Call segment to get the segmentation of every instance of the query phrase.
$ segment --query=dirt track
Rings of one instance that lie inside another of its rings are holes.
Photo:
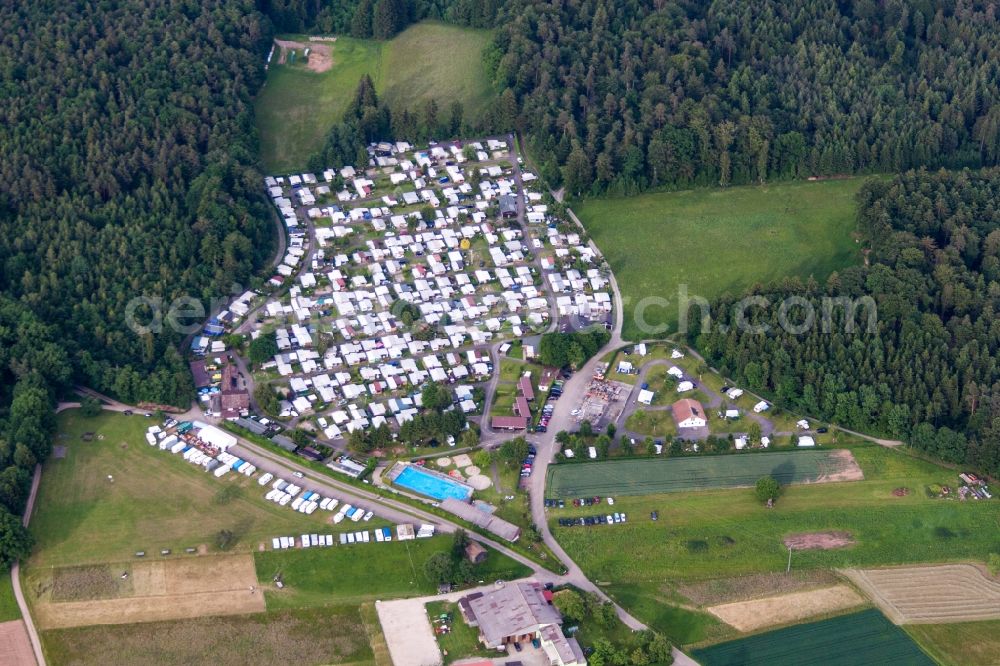
[[[333,64],[332,49],[331,45],[335,38],[329,40],[319,41],[310,40],[308,44],[300,42],[274,39],[275,43],[279,48],[277,64],[286,64],[289,50],[295,50],[301,52],[306,48],[311,49],[306,64],[307,69],[316,73],[320,73],[330,70]]]
[[[854,540],[848,532],[838,531],[803,533],[786,536],[783,541],[785,546],[793,550],[809,550],[814,549],[825,550],[846,547],[854,544]]]
[[[988,577],[983,570],[970,564],[951,564],[864,570],[852,569],[843,571],[861,590],[868,594],[890,619],[897,624],[918,623],[944,623],[996,619],[1000,619],[1000,582]]]
[[[849,586],[842,585],[792,593],[773,597],[719,605],[707,608],[706,610],[741,632],[750,632],[767,627],[799,621],[818,615],[862,605],[866,601]]]
[[[252,555],[222,556],[132,563],[133,589],[130,595],[117,598],[64,602],[38,601],[35,614],[39,627],[45,629],[106,624],[123,624],[204,616],[263,612],[265,608],[263,593],[258,586]]]
[[[36,663],[28,635],[23,622],[19,620],[0,623],[0,666],[28,666]]]

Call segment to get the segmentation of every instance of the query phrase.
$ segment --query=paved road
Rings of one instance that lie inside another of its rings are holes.
[[[42,666],[46,664],[39,637],[23,593],[20,580],[20,561],[15,561],[11,570],[12,584],[16,601],[19,607],[37,664]],[[35,468],[30,492],[22,520],[24,527],[28,527],[33,510],[41,477],[42,466],[38,463]]]

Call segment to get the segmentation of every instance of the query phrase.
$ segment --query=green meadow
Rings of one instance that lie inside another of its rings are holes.
[[[493,94],[483,63],[483,53],[492,32],[430,22],[423,22],[412,26],[392,39],[384,42],[338,37],[332,44],[333,67],[322,74],[309,71],[299,58],[298,62],[278,65],[276,56],[269,69],[266,82],[256,101],[255,114],[261,145],[261,155],[264,166],[270,173],[281,173],[303,168],[311,154],[321,146],[330,127],[340,119],[350,102],[360,79],[366,74],[374,80],[379,97],[395,110],[420,111],[428,100],[434,99],[444,115],[452,100],[462,101],[465,119],[474,121],[486,108]]]
[[[615,272],[623,296],[625,313],[623,337],[634,340],[662,337],[677,330],[679,289],[686,286],[688,297],[700,296],[710,301],[726,292],[739,293],[750,286],[793,276],[823,280],[832,272],[861,261],[855,237],[855,194],[863,183],[862,178],[813,182],[794,182],[769,185],[650,193],[629,197],[587,199],[573,208]],[[669,326],[656,332],[642,331],[636,320],[636,307],[647,297],[665,298],[669,304],[653,303],[641,312],[649,326]]]

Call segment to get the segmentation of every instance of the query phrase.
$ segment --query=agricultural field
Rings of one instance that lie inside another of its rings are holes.
[[[1000,621],[967,622],[951,624],[928,624],[908,625],[904,628],[921,646],[925,651],[945,666],[995,666],[1000,649]]]
[[[653,305],[644,311],[644,319],[650,326],[668,325],[657,336],[676,332],[678,321],[678,288],[685,284],[688,295],[712,299],[726,292],[738,293],[754,284],[794,276],[824,280],[830,273],[861,260],[855,240],[855,195],[864,179],[856,178],[828,181],[652,193],[628,197],[586,199],[574,209],[608,261],[622,288],[625,312],[623,337],[636,340],[654,337],[651,331],[641,331],[636,321],[635,308],[645,297],[667,298],[668,306]]]
[[[26,569],[131,560],[139,549],[153,554],[166,547],[180,554],[189,546],[204,552],[218,552],[217,535],[223,530],[229,530],[238,538],[231,551],[248,551],[278,535],[336,529],[319,513],[308,517],[264,500],[263,492],[254,480],[231,474],[218,480],[178,457],[145,444],[144,431],[153,421],[137,415],[128,417],[110,411],[88,419],[77,410],[61,412],[55,444],[66,447],[66,458],[50,457],[45,464],[31,529],[37,543]],[[93,433],[93,441],[83,441],[83,433]]]
[[[785,487],[773,510],[765,508],[750,489],[720,489],[686,493],[668,492],[635,496],[615,493],[614,511],[627,513],[628,523],[609,526],[564,528],[556,525],[557,518],[606,512],[613,507],[550,509],[547,515],[556,538],[591,579],[608,583],[607,591],[642,619],[684,644],[681,635],[688,634],[696,643],[699,633],[688,628],[688,618],[665,618],[657,625],[658,600],[672,600],[664,588],[668,581],[680,585],[679,603],[684,603],[683,586],[728,577],[784,572],[790,555],[785,540],[793,537],[820,547],[792,551],[792,572],[809,572],[852,567],[868,567],[935,562],[984,561],[996,547],[995,533],[983,525],[996,525],[997,505],[990,501],[966,502],[929,498],[923,488],[934,483],[953,483],[953,471],[883,447],[858,445],[850,449],[865,475],[865,480],[845,483],[795,484]],[[910,492],[897,497],[898,488],[907,488]],[[658,511],[658,521],[650,519],[653,510]],[[682,623],[672,631],[670,621]],[[565,466],[586,468],[588,464]]]
[[[336,663],[360,666],[375,664],[364,621],[357,606],[332,606],[320,609],[288,609],[260,614],[122,625],[105,625],[44,631],[42,636],[47,662],[55,664],[75,664],[80,666],[114,664],[165,666],[205,663],[211,655],[211,663],[223,666],[248,664],[271,665]]]
[[[378,94],[395,110],[421,111],[427,100],[436,99],[441,114],[447,114],[451,99],[463,102],[465,119],[474,121],[484,111],[493,95],[484,68],[482,54],[491,36],[490,32],[431,22],[424,22],[412,26],[392,39],[384,42],[337,36],[336,41],[319,44],[294,36],[280,38],[316,48],[330,47],[330,62],[320,67],[311,67],[304,62],[299,51],[297,61],[279,64],[277,53],[268,71],[267,80],[255,103],[255,116],[260,137],[262,162],[268,173],[283,173],[304,168],[309,157],[320,147],[330,127],[340,119],[352,99],[360,79],[367,73],[375,83]]]
[[[424,572],[424,563],[432,554],[450,551],[453,539],[449,536],[440,536],[430,539],[368,544],[363,547],[260,552],[255,555],[257,576],[264,590],[269,609],[320,606],[331,604],[358,603],[385,598],[398,598],[433,594],[437,586],[427,579]],[[530,575],[530,569],[492,550],[485,562],[475,570],[484,580],[513,579]],[[280,590],[271,582],[279,573],[284,586]]]
[[[841,449],[830,451],[778,451],[711,456],[707,455],[675,458],[661,457],[653,459],[626,459],[551,466],[547,493],[553,497],[640,495],[720,488],[749,487],[763,476],[770,475],[783,484],[825,482],[854,480],[862,478],[850,452]]]
[[[857,587],[862,590],[897,624],[920,623],[950,623],[983,620],[1000,620],[1000,582],[981,568],[968,564],[939,565],[846,570],[846,574]]]
[[[852,666],[858,664],[878,664],[882,666],[933,666],[934,663],[904,631],[891,623],[875,609],[811,623],[798,625],[721,644],[694,652],[692,656],[704,666],[797,666],[807,663],[816,663],[821,656],[824,666]]]

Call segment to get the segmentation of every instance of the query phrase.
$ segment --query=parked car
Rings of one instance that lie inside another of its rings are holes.
[[[821,433],[820,434],[829,432],[827,427],[820,427],[818,428],[817,429],[817,433]]]

